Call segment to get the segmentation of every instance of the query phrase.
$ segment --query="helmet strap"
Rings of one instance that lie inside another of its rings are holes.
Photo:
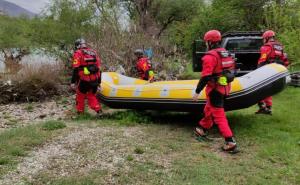
[[[269,37],[264,40],[266,40],[265,44],[266,43],[270,41],[274,41],[276,39],[273,37]]]
[[[212,42],[208,41],[207,44],[208,42],[207,47],[208,45],[208,50],[215,49],[220,47],[220,42]]]

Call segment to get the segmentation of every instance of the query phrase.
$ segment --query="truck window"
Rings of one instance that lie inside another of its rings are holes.
[[[197,51],[202,52],[206,52],[207,50],[205,42],[202,40],[196,40],[194,43],[195,46],[194,46],[196,50]]]
[[[226,49],[230,51],[245,51],[243,50],[250,51],[259,51],[261,46],[263,45],[263,43],[262,39],[256,39],[250,38],[252,39],[238,39],[228,40],[227,44],[226,45]]]

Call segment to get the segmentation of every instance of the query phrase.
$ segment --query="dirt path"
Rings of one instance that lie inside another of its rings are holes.
[[[73,97],[69,97],[64,99],[56,100],[50,100],[45,102],[25,103],[18,104],[16,103],[5,105],[0,105],[0,131],[10,128],[23,126],[41,121],[48,120],[53,120],[64,119],[70,116],[73,105]]]
[[[5,176],[0,183],[5,185],[16,184],[23,184],[26,182],[35,182],[38,184],[45,178],[50,178],[52,179],[70,176],[75,176],[79,174],[84,175],[95,169],[105,171],[108,173],[103,177],[104,182],[112,184],[117,184],[114,175],[120,173],[120,167],[123,174],[130,169],[129,168],[127,159],[128,155],[133,155],[136,161],[152,161],[161,166],[168,166],[171,162],[154,153],[148,152],[144,155],[134,154],[135,147],[141,145],[141,143],[146,144],[151,141],[144,141],[147,136],[139,127],[130,127],[126,128],[114,127],[102,127],[90,128],[76,127],[67,131],[66,135],[60,137],[51,142],[46,144],[42,147],[35,150],[19,164],[16,170],[11,172]]]
[[[101,184],[119,184],[126,181],[126,176],[132,173],[138,173],[130,180],[139,184],[143,178],[134,179],[135,176],[139,177],[139,170],[143,170],[143,168],[149,168],[150,174],[162,174],[167,177],[172,167],[172,162],[185,157],[191,150],[188,145],[192,144],[193,148],[197,151],[201,145],[210,150],[222,158],[228,158],[219,149],[222,139],[219,137],[214,138],[213,142],[204,144],[199,143],[193,139],[184,127],[180,127],[164,125],[156,126],[152,124],[149,128],[145,125],[138,125],[133,127],[111,126],[101,126],[101,121],[95,122],[87,119],[86,123],[82,122],[69,122],[65,132],[42,146],[35,149],[18,164],[17,168],[6,175],[0,180],[0,185],[23,184],[43,184],[50,181],[81,176],[87,176],[96,171],[97,171],[97,177],[100,173],[100,180]],[[53,100],[42,103],[0,105],[0,132],[10,128],[24,126],[37,123],[43,120],[52,120],[69,118],[71,116],[72,104],[72,96],[67,99],[59,100]],[[108,109],[106,114],[113,110]],[[173,142],[184,139],[182,142]],[[140,164],[142,169],[137,169]]]

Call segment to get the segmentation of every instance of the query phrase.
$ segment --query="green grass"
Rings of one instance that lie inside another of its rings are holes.
[[[140,147],[136,147],[134,151],[136,154],[143,154],[145,151]]]
[[[42,124],[43,131],[44,130],[50,130],[48,131],[54,130],[61,129],[66,127],[66,124],[64,122],[60,121],[48,121]]]
[[[135,126],[139,124],[144,124],[153,123],[152,113],[150,112],[139,111],[133,110],[129,110],[125,111],[118,111],[114,113],[110,114],[103,114],[102,118],[97,118],[97,117],[87,112],[78,116],[74,119],[74,121],[86,124],[87,121],[92,121],[97,122],[102,125],[104,124],[107,125],[129,126]]]
[[[105,184],[104,178],[102,177],[108,173],[105,171],[96,170],[84,176],[70,176],[62,178],[54,179],[48,174],[40,174],[41,179],[38,183],[34,183],[28,182],[25,184],[32,185],[39,184],[58,185],[94,185]]]
[[[0,177],[7,173],[9,171],[15,168],[16,164],[19,162],[20,158],[26,156],[33,148],[42,144],[47,140],[55,136],[57,132],[53,131],[53,127],[48,123],[55,123],[50,121],[43,124],[34,125],[12,129],[1,132],[0,137]],[[54,128],[57,129],[57,127]]]
[[[287,88],[284,92],[274,97],[273,116],[263,115],[255,115],[256,106],[241,110],[228,113],[228,119],[234,132],[241,151],[239,154],[233,155],[225,154],[216,149],[222,145],[222,139],[212,142],[198,142],[192,137],[192,128],[197,122],[199,118],[191,118],[191,114],[158,114],[154,113],[150,114],[126,111],[123,113],[114,115],[110,118],[114,121],[119,120],[126,122],[131,122],[136,126],[140,126],[145,127],[145,132],[149,134],[145,141],[132,149],[132,153],[125,154],[125,158],[130,168],[126,172],[122,169],[118,169],[117,174],[114,178],[118,184],[196,184],[251,184],[300,184],[300,126],[299,122],[300,118],[300,88]],[[98,171],[92,171],[90,175],[86,175],[79,177],[68,177],[52,181],[58,184],[71,184],[75,182],[78,184],[106,184],[101,180],[94,178]],[[160,166],[150,158],[145,158],[144,161],[136,160],[135,154],[143,158],[152,153],[171,160],[171,167]],[[209,134],[219,136],[217,129],[215,127]],[[98,175],[102,176],[103,172]],[[111,119],[107,117],[106,120]]]
[[[149,112],[139,111],[133,110],[129,110],[127,111],[123,111],[117,112],[111,115],[104,115],[103,119],[107,119],[117,121],[118,124],[120,125],[129,126],[133,126],[139,124],[152,123],[153,121]]]
[[[115,134],[120,134],[117,127],[136,127],[143,130],[142,141],[129,146],[129,152],[123,153],[124,159],[124,166],[118,167],[112,172],[95,169],[86,173],[73,175],[65,177],[55,177],[51,174],[38,174],[36,184],[59,184],[63,185],[74,184],[108,184],[107,179],[113,178],[116,184],[168,184],[172,185],[193,184],[210,184],[214,185],[225,184],[264,184],[282,184],[293,185],[300,184],[300,107],[300,88],[289,88],[274,97],[273,116],[263,115],[255,115],[256,105],[247,109],[229,112],[227,113],[230,124],[239,145],[241,152],[235,155],[225,154],[218,149],[224,143],[215,127],[210,131],[210,135],[218,138],[211,142],[198,142],[192,136],[192,128],[198,123],[199,115],[176,113],[141,112],[128,110],[114,113],[110,115],[105,115],[103,119],[95,119],[91,114],[84,114],[75,121],[76,125],[79,121],[82,126],[88,126],[92,122],[99,126],[112,126],[117,128]],[[0,156],[0,174],[11,166],[16,164],[19,158],[25,156],[34,146],[38,146],[51,136],[53,125],[65,125],[59,121],[54,124],[50,122],[37,126],[15,129],[1,134],[0,139],[1,145]],[[119,146],[115,152],[122,151],[124,146]],[[85,145],[80,150],[87,151]],[[45,126],[50,129],[45,131]],[[90,155],[91,159],[95,155]],[[164,161],[169,161],[165,165]]]

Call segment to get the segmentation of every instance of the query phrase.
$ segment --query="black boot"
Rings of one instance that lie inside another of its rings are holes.
[[[98,112],[97,110],[96,118],[99,119],[103,117],[103,112],[104,111],[100,110]]]
[[[266,114],[268,114],[272,115],[272,106],[267,106],[266,109]]]
[[[254,113],[256,114],[264,114],[266,107],[265,103],[263,102],[259,102],[258,104],[259,110]]]

